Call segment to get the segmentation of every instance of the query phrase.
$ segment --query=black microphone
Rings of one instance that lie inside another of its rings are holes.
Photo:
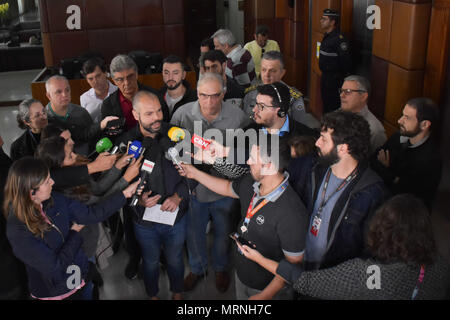
[[[137,188],[131,200],[130,206],[134,208],[137,204],[139,199],[138,190],[140,190],[144,185],[147,178],[152,172],[155,165],[155,163],[151,161],[145,159],[143,165],[142,163],[141,172],[141,177],[140,175],[141,180],[137,187]]]

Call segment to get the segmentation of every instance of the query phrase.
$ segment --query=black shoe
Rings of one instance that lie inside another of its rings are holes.
[[[139,260],[136,261],[135,259],[130,259],[128,262],[124,272],[126,277],[131,280],[137,278],[139,267]]]

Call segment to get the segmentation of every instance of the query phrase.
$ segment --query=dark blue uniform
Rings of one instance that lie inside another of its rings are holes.
[[[344,36],[336,28],[331,32],[325,34],[320,47],[319,67],[322,72],[321,83],[321,94],[323,102],[323,112],[325,113],[333,111],[340,107],[340,98],[338,90],[341,88],[344,78],[350,74],[351,60],[348,43]]]

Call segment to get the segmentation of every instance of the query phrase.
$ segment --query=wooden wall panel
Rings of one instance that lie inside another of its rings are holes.
[[[373,55],[371,63],[370,81],[371,85],[371,94],[370,94],[368,106],[372,113],[380,119],[383,119],[385,111],[388,74],[389,63],[387,61]]]
[[[423,86],[424,72],[423,70],[415,71],[410,71],[402,68],[392,63],[389,64],[386,97],[385,120],[393,125],[396,125],[397,121],[401,115],[402,110],[405,104],[409,99],[422,96],[423,92]]]
[[[187,50],[187,40],[185,20],[187,12],[185,4],[186,0],[136,0],[130,1],[116,0],[40,0],[40,11],[43,28],[43,44],[46,67],[59,67],[61,59],[72,58],[89,51],[97,51],[105,57],[108,63],[118,53],[127,53],[134,50],[144,50],[152,52],[171,53],[177,54],[184,58]],[[70,15],[65,12],[69,5],[76,5],[80,6],[81,30],[71,30],[67,28],[66,21]]]
[[[69,16],[66,12],[67,8],[71,5],[76,5],[80,7],[81,11],[81,30],[84,30],[86,27],[86,17],[84,7],[84,0],[42,0],[46,2],[45,8],[48,10],[43,14],[47,13],[46,19],[44,19],[48,21],[48,32],[52,33],[57,32],[66,32],[67,30],[66,20]]]
[[[412,70],[423,69],[425,66],[426,54],[428,35],[429,23],[431,12],[431,3],[419,4],[413,4],[395,1],[393,7],[392,29],[390,47],[390,61],[406,69]]]
[[[380,7],[381,15],[381,29],[375,29],[373,32],[373,37],[372,54],[377,56],[385,60],[389,60],[390,50],[391,28],[392,18],[393,4],[393,0],[377,0],[375,4]]]
[[[323,105],[320,92],[320,75],[314,72],[311,72],[310,80],[309,105],[308,107],[310,112],[318,119],[322,118],[323,109]]]
[[[287,18],[289,17],[288,4],[288,0],[275,0],[275,18]]]
[[[443,102],[443,98],[445,91],[446,73],[450,47],[449,48],[450,38],[450,1],[447,1],[448,8],[436,6],[432,9],[432,13],[428,44],[426,68],[424,83],[424,95],[431,98],[440,106]]]
[[[124,0],[124,8],[123,10],[125,18],[125,24],[128,26],[138,26],[155,25],[159,25],[163,24],[163,13],[162,0],[134,0],[130,1]]]
[[[341,32],[349,36],[352,32],[353,18],[353,0],[341,0],[341,7],[339,11],[341,14],[340,24],[340,28]]]
[[[124,25],[123,4],[123,0],[97,0],[93,1],[86,1],[86,29],[98,29],[115,28],[119,28]]]
[[[275,1],[273,0],[250,0],[253,4],[254,11],[256,20],[257,19],[274,18],[275,16]]]

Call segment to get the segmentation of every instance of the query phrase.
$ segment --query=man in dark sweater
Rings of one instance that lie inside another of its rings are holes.
[[[197,95],[196,90],[191,89],[189,83],[185,80],[186,76],[185,65],[179,56],[169,55],[163,62],[163,80],[165,84],[159,91],[167,105],[168,106],[171,117],[179,107],[187,103],[192,102],[197,100]]]
[[[103,103],[101,107],[101,118],[104,119],[108,116],[115,116],[125,120],[125,124],[116,130],[107,132],[108,136],[114,139],[116,135],[122,131],[127,131],[134,127],[137,123],[132,113],[133,108],[132,104],[133,96],[139,91],[144,90],[155,94],[161,103],[164,121],[169,121],[169,110],[162,96],[154,89],[141,84],[138,81],[138,69],[136,63],[128,55],[118,55],[112,59],[110,66],[110,72],[113,82],[119,89],[108,97]]]
[[[415,98],[408,101],[404,107],[402,115],[398,121],[400,128],[399,132],[393,134],[384,145],[371,156],[371,166],[382,178],[393,194],[407,193],[411,193],[422,199],[430,208],[441,178],[442,160],[438,147],[433,139],[432,132],[432,126],[436,123],[437,115],[437,109],[435,104],[429,98]]]

